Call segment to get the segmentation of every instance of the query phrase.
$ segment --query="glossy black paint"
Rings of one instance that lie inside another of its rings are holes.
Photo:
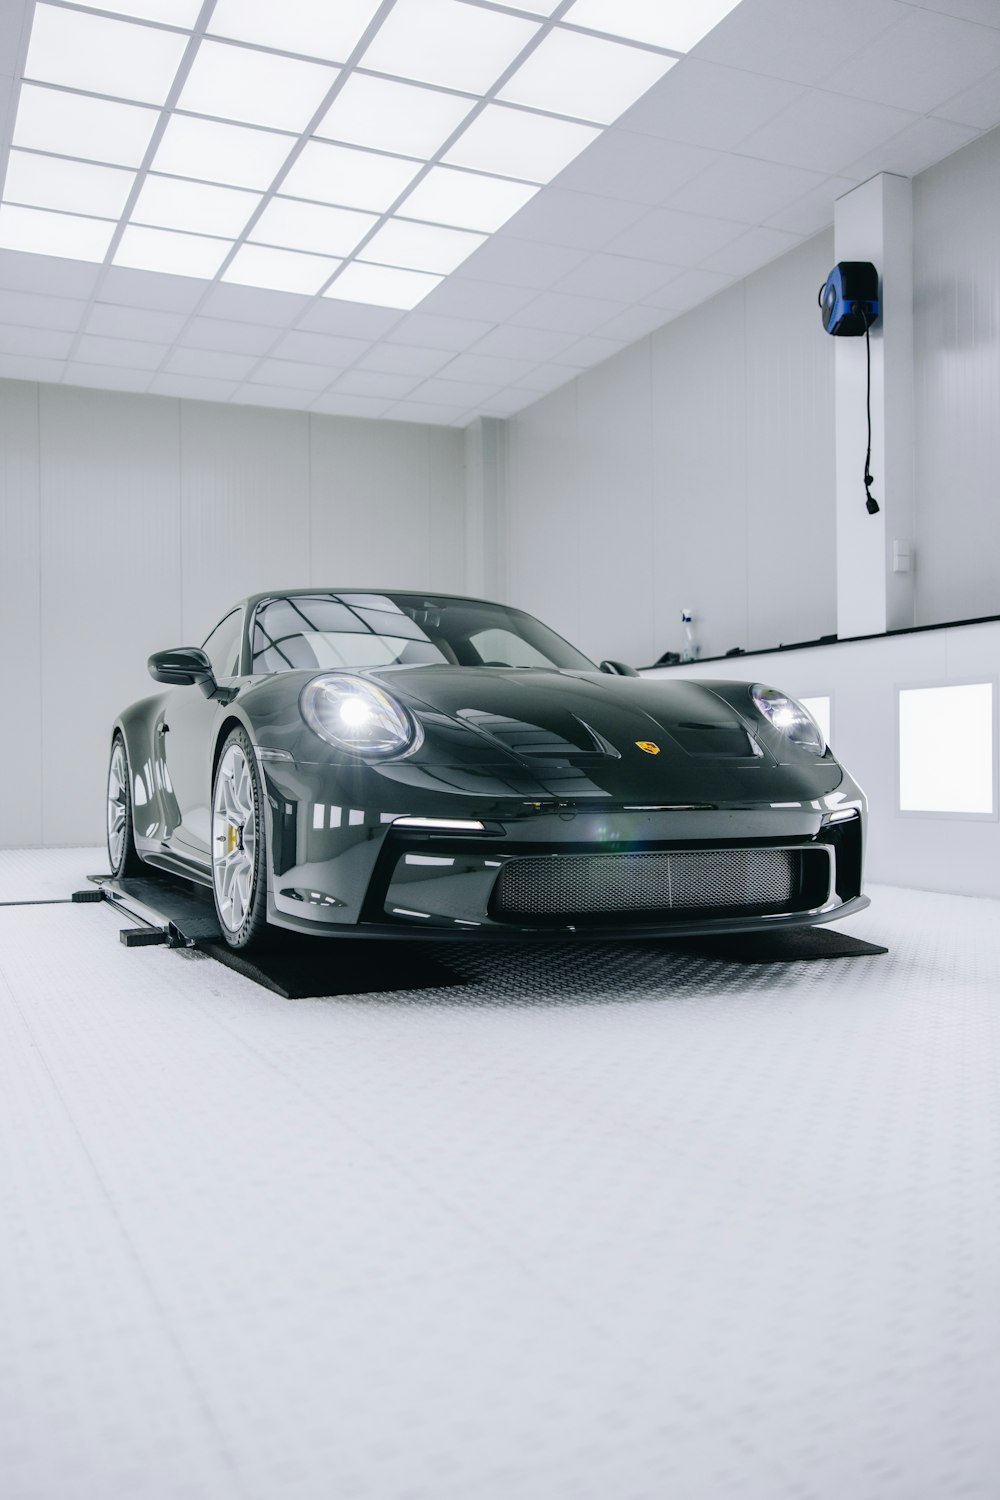
[[[523,936],[554,930],[493,920],[488,893],[504,861],[528,855],[762,845],[823,845],[836,869],[836,891],[820,908],[768,916],[767,927],[833,920],[868,903],[861,893],[865,796],[828,750],[822,758],[790,742],[755,710],[747,682],[674,682],[606,672],[442,665],[394,666],[359,673],[387,688],[420,724],[423,738],[413,751],[382,761],[336,750],[307,727],[299,707],[300,692],[316,670],[250,676],[250,629],[260,594],[242,602],[242,670],[232,678],[169,687],[129,707],[118,720],[129,754],[137,850],[148,863],[211,884],[211,797],[217,754],[234,725],[243,725],[255,746],[266,799],[270,920],[282,926],[341,935]],[[558,930],[584,937],[754,928],[763,922],[750,916],[565,924]],[[480,820],[482,832],[427,831],[393,825],[400,816]],[[183,648],[151,657],[157,672],[204,672],[201,648]],[[841,833],[839,849],[831,838],[831,816],[855,813],[855,845]],[[422,886],[423,906],[404,893]]]

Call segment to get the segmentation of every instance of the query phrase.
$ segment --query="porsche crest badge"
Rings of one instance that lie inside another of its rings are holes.
[[[652,755],[656,755],[660,753],[660,748],[655,742],[649,741],[636,741],[635,743],[638,748],[648,754]]]

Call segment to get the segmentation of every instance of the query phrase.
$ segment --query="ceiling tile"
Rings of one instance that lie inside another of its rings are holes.
[[[354,363],[368,348],[367,341],[335,335],[327,335],[292,329],[271,352],[275,358],[321,365],[334,369],[342,369]]]
[[[383,337],[391,328],[399,323],[404,315],[399,310],[338,301],[320,301],[311,305],[297,321],[297,326],[304,330],[332,333],[371,340]]]
[[[203,377],[236,383],[245,379],[254,368],[257,359],[253,355],[230,353],[211,350],[184,348],[174,348],[163,366],[164,373],[176,375]]]
[[[147,308],[190,313],[195,309],[205,293],[205,283],[199,280],[162,273],[112,266],[106,270],[101,287],[101,300],[140,308]]]
[[[384,416],[393,404],[391,400],[360,396],[352,396],[345,393],[329,392],[319,397],[308,409],[315,414],[339,415],[374,419]]]
[[[278,334],[275,327],[199,316],[193,319],[186,328],[180,341],[185,347],[214,351],[262,355],[270,349]]]
[[[825,180],[826,174],[739,155],[731,154],[679,189],[665,202],[667,207],[686,212],[713,215],[724,205],[726,218],[750,224],[759,224]]]
[[[7,355],[25,355],[61,361],[67,357],[74,342],[74,336],[71,332],[47,327],[37,328],[9,325],[0,327],[0,353]]]
[[[0,355],[0,378],[5,378],[24,381],[57,382],[61,379],[66,367],[64,361],[21,355]]]
[[[646,300],[650,305],[670,310],[683,311],[712,296],[732,283],[734,276],[697,268],[684,271],[670,281],[661,289]]]
[[[511,325],[580,334],[589,333],[610,317],[623,306],[622,301],[579,297],[552,291],[544,293],[508,321]]]
[[[843,171],[850,162],[882,145],[916,118],[913,113],[866,101],[851,99],[839,94],[813,89],[802,95],[766,125],[743,142],[741,149],[747,155],[833,174]]]
[[[698,264],[702,259],[736,238],[745,229],[742,224],[718,218],[681,213],[659,207],[648,212],[645,217],[616,239],[608,248],[613,252],[653,261],[659,260],[668,265],[685,267]]]
[[[667,316],[663,310],[641,305],[624,308],[596,331],[599,336],[630,342],[640,339],[662,326]]]
[[[250,383],[317,391],[324,389],[330,384],[335,372],[324,366],[313,363],[296,362],[268,357],[261,361],[260,365],[249,378]]]
[[[496,388],[493,384],[461,381],[453,381],[442,378],[433,378],[418,386],[413,392],[413,399],[425,404],[455,406],[464,404],[465,410],[478,405],[492,395]]]
[[[477,415],[508,417],[530,405],[537,399],[536,394],[524,389],[510,387],[498,392],[483,404],[482,410]]]
[[[208,317],[226,318],[287,328],[309,305],[310,299],[301,295],[226,284],[216,284],[209,289],[198,311]]]
[[[838,0],[834,16],[826,0],[753,0],[752,4],[739,6],[698,45],[698,58],[735,67],[746,67],[750,58],[755,72],[771,77],[808,85],[815,84],[835,66],[860,53],[899,19],[905,7],[894,0]]]
[[[247,383],[238,387],[230,399],[233,405],[252,405],[304,411],[313,401],[313,393],[307,389]]]
[[[801,242],[800,237],[774,228],[755,227],[706,260],[703,269],[722,273],[728,277],[744,277]]]
[[[501,237],[586,250],[598,250],[641,217],[645,211],[644,205],[551,186],[520,210],[501,232]]]
[[[503,321],[531,301],[537,293],[535,288],[516,287],[469,278],[449,277],[430,293],[421,305],[424,312],[456,317],[466,317],[493,322]]]
[[[942,117],[983,131],[991,129],[1000,122],[1000,69],[971,88],[962,91],[943,103],[936,113]]]
[[[408,343],[423,347],[445,349],[460,352],[490,332],[493,326],[489,321],[449,318],[418,312],[408,315],[390,331],[387,337],[391,343]]]
[[[75,359],[82,363],[117,366],[135,369],[155,370],[167,352],[167,346],[149,342],[103,337],[92,335],[82,335],[79,340],[75,352]]]
[[[88,305],[83,300],[53,297],[19,291],[0,290],[0,324],[20,324],[28,327],[58,329],[75,332]]]
[[[421,376],[388,373],[362,369],[349,370],[337,378],[333,389],[339,393],[393,400],[405,397],[421,383]]]
[[[590,336],[574,343],[559,354],[559,363],[575,366],[579,369],[589,368],[618,353],[625,347],[624,342],[599,336]]]
[[[221,380],[169,374],[159,374],[152,377],[148,387],[149,393],[189,399],[227,402],[237,388],[237,382]]]
[[[995,0],[909,0],[909,3],[924,9],[995,27],[1000,27],[1000,9]]]
[[[521,377],[533,367],[531,360],[495,357],[469,352],[455,356],[442,373],[444,379],[452,381],[467,381],[500,387]]]
[[[115,367],[104,364],[94,365],[78,361],[72,361],[67,364],[63,379],[65,384],[91,388],[142,393],[150,389],[151,373],[146,369]]]
[[[699,146],[670,141],[628,130],[616,125],[609,129],[559,175],[556,185],[561,189],[572,189],[648,205],[660,203],[671,192],[718,160],[718,152]]]
[[[494,329],[476,344],[474,353],[500,357],[542,362],[560,356],[563,350],[575,341],[574,335],[555,331],[515,327],[508,324]]]
[[[1000,31],[911,7],[903,7],[902,20],[879,36],[867,38],[861,52],[846,66],[834,70],[823,79],[823,87],[839,93],[921,113],[935,109],[956,92],[981,80],[1000,65]]]
[[[896,173],[905,176],[914,176],[975,139],[978,133],[975,129],[940,118],[926,117],[918,120],[876,150],[850,164],[847,169],[848,175],[862,181],[879,172]]]
[[[452,351],[382,343],[375,346],[359,360],[359,367],[392,374],[414,375],[424,377],[434,374],[454,358]]]
[[[534,397],[546,394],[565,385],[579,376],[580,367],[552,364],[542,364],[515,382],[516,387],[527,392]]]
[[[802,86],[786,83],[735,67],[721,67],[696,57],[684,58],[669,76],[623,116],[615,128],[715,150],[730,150],[800,95]]]
[[[461,405],[449,406],[413,401],[401,401],[390,408],[388,414],[391,420],[427,425],[453,426],[463,422],[468,414],[469,408]]]
[[[182,313],[128,307],[101,301],[93,304],[85,332],[115,338],[129,338],[153,342],[170,343],[179,335],[186,322],[186,315]]]
[[[802,236],[812,235],[832,225],[834,217],[834,206],[836,199],[857,185],[856,181],[845,176],[831,176],[826,181],[768,220],[768,226]]]
[[[100,275],[99,268],[92,264],[14,251],[0,250],[0,287],[15,291],[21,290],[42,295],[73,298],[88,298],[92,292]]]
[[[627,303],[646,296],[664,283],[676,268],[667,267],[662,262],[646,261],[632,257],[602,253],[590,257],[555,285],[552,291],[596,298],[604,297],[620,303]]]
[[[493,237],[467,260],[456,274],[463,279],[492,281],[500,284],[544,289],[574,269],[585,257],[585,252],[579,249],[533,243],[506,236],[503,232]]]

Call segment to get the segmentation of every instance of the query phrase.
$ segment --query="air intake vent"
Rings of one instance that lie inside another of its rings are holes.
[[[491,914],[501,920],[596,918],[625,913],[644,915],[679,912],[709,915],[711,910],[743,913],[804,910],[824,903],[829,893],[830,866],[825,850],[794,848],[731,848],[530,858],[510,861],[500,872],[491,901]]]

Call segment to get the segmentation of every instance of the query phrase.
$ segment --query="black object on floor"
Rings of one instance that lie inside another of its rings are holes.
[[[440,963],[419,945],[398,941],[384,942],[349,939],[340,940],[276,933],[263,947],[248,954],[230,948],[222,938],[197,945],[223,965],[288,999],[318,998],[463,985],[469,981]]]
[[[722,934],[718,936],[678,940],[670,945],[711,958],[758,964],[887,954],[889,949],[824,926],[763,933]]]

